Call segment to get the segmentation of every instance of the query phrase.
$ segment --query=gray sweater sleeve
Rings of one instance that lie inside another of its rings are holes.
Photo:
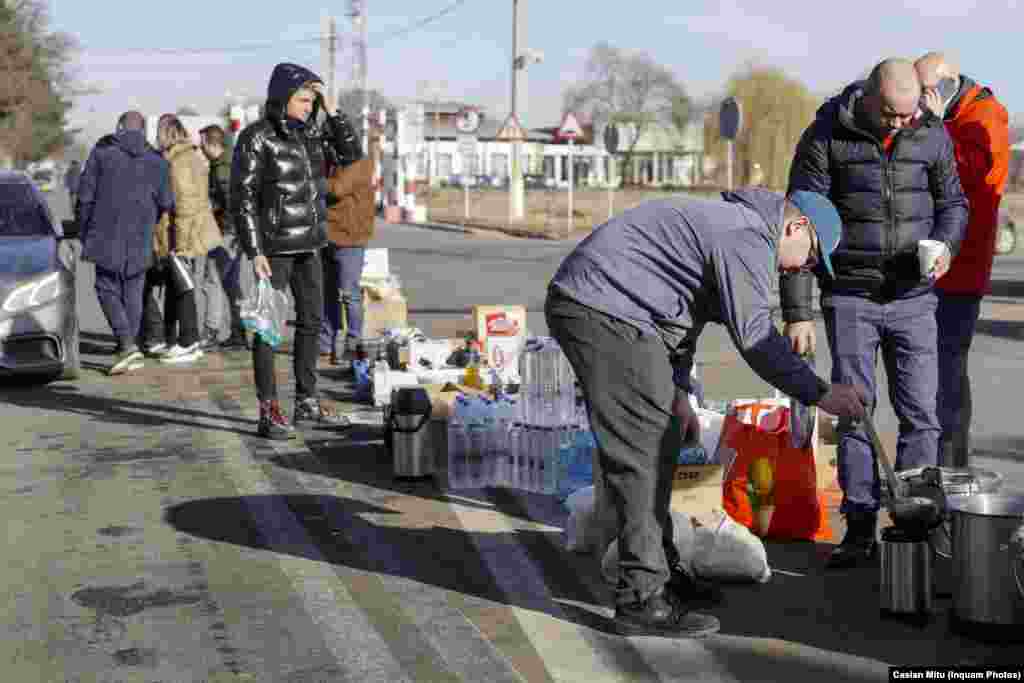
[[[747,363],[761,378],[776,388],[808,405],[816,404],[829,389],[829,385],[818,378],[812,369],[792,350],[790,342],[778,332],[771,318],[771,281],[777,274],[775,251],[764,236],[753,230],[738,230],[723,235],[713,254],[713,271],[719,296],[722,319],[736,348]]]

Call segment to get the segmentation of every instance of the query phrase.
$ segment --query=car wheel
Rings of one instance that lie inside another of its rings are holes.
[[[79,340],[80,336],[78,327],[76,322],[73,334],[66,340],[67,352],[64,366],[59,376],[60,380],[70,381],[78,379],[80,374],[81,364],[79,345]]]
[[[1016,232],[1012,227],[1007,226],[1000,228],[997,236],[996,251],[997,254],[1004,255],[1015,251],[1017,239]]]

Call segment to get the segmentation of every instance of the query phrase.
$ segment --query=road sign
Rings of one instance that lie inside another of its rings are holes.
[[[615,154],[618,150],[619,138],[617,126],[614,124],[609,123],[605,129],[603,139],[606,151],[610,154]]]
[[[525,133],[517,118],[514,114],[510,114],[496,135],[495,139],[509,141],[522,140],[526,139]]]
[[[742,111],[739,102],[733,97],[729,97],[721,105],[719,116],[719,134],[721,138],[728,140],[735,140],[742,129]]]
[[[481,116],[479,111],[476,107],[468,106],[462,108],[458,113],[455,120],[455,126],[458,132],[465,134],[474,134],[478,131],[481,121]]]
[[[583,131],[575,115],[571,112],[566,112],[560,126],[557,134],[559,138],[572,139],[582,137]]]

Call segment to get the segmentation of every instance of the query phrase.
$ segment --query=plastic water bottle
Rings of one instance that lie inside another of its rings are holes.
[[[573,486],[574,482],[572,477],[575,460],[579,457],[578,450],[577,427],[574,425],[559,429],[557,497],[562,502],[575,490]]]
[[[524,428],[521,422],[514,422],[509,428],[507,441],[506,478],[506,486],[516,489],[522,488],[521,461],[523,451],[521,442]]]
[[[541,478],[541,489],[543,493],[556,496],[558,489],[559,461],[559,429],[554,427],[545,427],[543,436],[544,446],[541,462],[542,473]]]
[[[466,423],[469,409],[468,399],[460,393],[456,397],[451,418],[448,422],[447,434],[448,438],[448,481],[451,488],[464,488],[467,475],[467,462],[468,436]]]

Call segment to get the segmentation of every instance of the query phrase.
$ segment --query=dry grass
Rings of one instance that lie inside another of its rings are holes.
[[[494,189],[469,189],[469,218],[466,217],[464,189],[444,188],[431,192],[425,189],[418,192],[417,203],[428,208],[428,221],[486,228],[491,227],[511,229],[524,235],[554,238],[564,238],[570,226],[568,218],[568,195],[566,191],[527,190],[526,195],[525,219],[520,222],[509,221],[509,196],[507,191]],[[607,190],[579,189],[574,192],[574,219],[572,223],[572,233],[585,232],[608,219],[609,198]],[[646,200],[679,193],[653,189],[625,189],[615,191],[613,197],[613,211],[617,213],[636,206]],[[1024,220],[1024,193],[1007,194],[1002,203],[1020,224]],[[705,197],[717,196],[716,191],[700,190],[688,194]]]
[[[565,237],[570,225],[568,217],[568,191],[527,190],[525,194],[525,219],[520,222],[509,221],[509,195],[507,191],[492,189],[469,189],[469,217],[466,216],[464,189],[442,188],[432,193],[426,190],[420,192],[417,201],[419,205],[428,207],[428,220],[437,222],[473,226],[510,228],[530,235],[559,238]],[[607,190],[574,190],[572,232],[588,231],[594,226],[608,220],[609,198]],[[668,191],[627,189],[614,191],[613,210],[617,213],[637,205],[646,200],[674,194]],[[695,193],[710,196],[709,192]]]

